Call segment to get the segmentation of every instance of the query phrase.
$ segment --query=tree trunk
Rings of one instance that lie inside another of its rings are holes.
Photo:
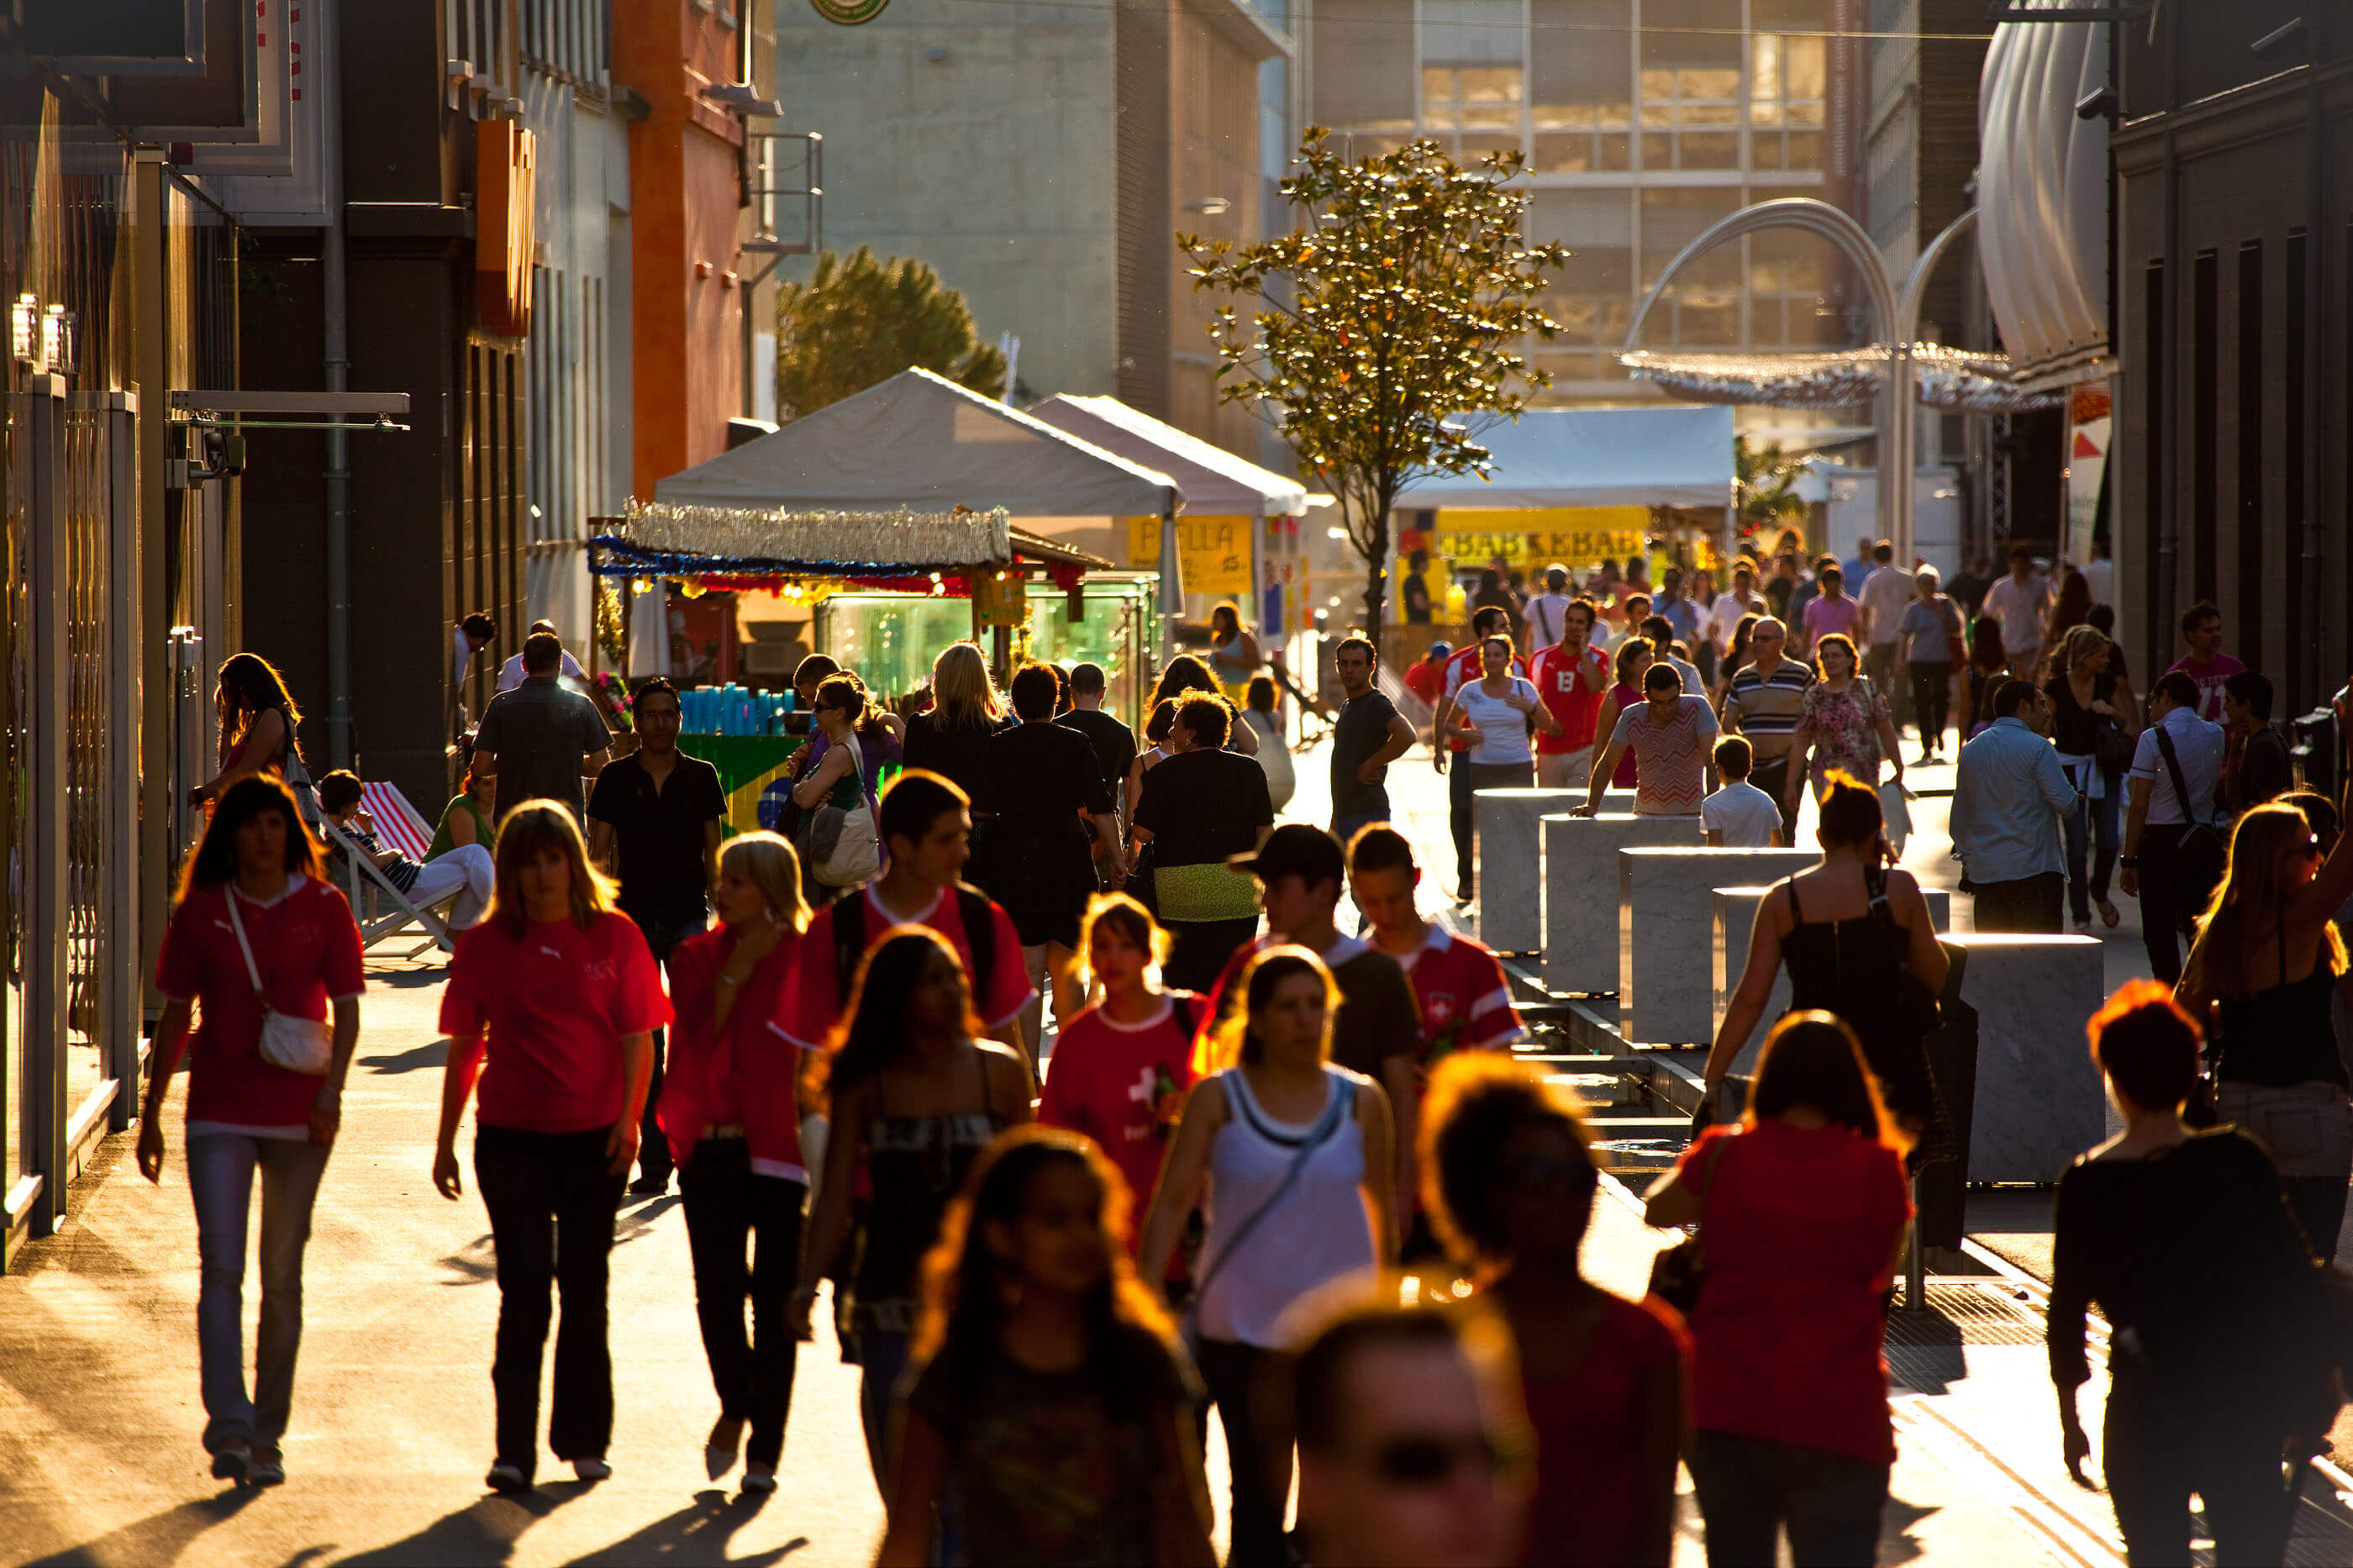
[[[1368,574],[1364,597],[1366,635],[1375,649],[1376,663],[1379,662],[1386,599],[1386,563],[1388,552],[1390,511],[1387,505],[1375,501],[1366,541],[1372,548],[1363,553]]]

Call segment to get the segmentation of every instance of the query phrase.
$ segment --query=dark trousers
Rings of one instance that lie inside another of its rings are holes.
[[[1943,732],[1950,716],[1950,679],[1953,669],[1948,662],[1925,662],[1915,660],[1908,664],[1911,712],[1918,725],[1923,750],[1941,747]]]
[[[910,1352],[910,1335],[865,1331],[859,1335],[859,1358],[861,1373],[860,1405],[861,1423],[878,1489],[886,1499],[892,1495],[896,1439],[897,1392]]]
[[[2130,1564],[2169,1565],[2191,1562],[2189,1497],[2194,1490],[2202,1501],[2216,1563],[2244,1568],[2283,1563],[2294,1504],[2283,1483],[2279,1436],[2233,1430],[2207,1412],[2186,1408],[2145,1373],[2116,1361],[2104,1426],[2103,1469]]]
[[[2139,900],[2144,925],[2144,941],[2154,977],[2169,987],[2180,980],[2185,943],[2194,939],[2194,920],[2204,911],[2214,888],[2203,876],[2192,875],[2180,850],[2185,825],[2151,825],[2144,828],[2138,857]]]
[[[2060,872],[2048,872],[2015,880],[1974,884],[1974,925],[1978,931],[2042,934],[2060,934],[2067,879]]]
[[[2348,1186],[2345,1181],[2334,1176],[2280,1178],[2283,1191],[2314,1255],[2325,1263],[2335,1258],[2348,1205]]]
[[[475,1147],[476,1177],[491,1224],[501,1298],[492,1378],[496,1401],[496,1458],[531,1478],[535,1468],[541,1365],[552,1315],[551,1285],[561,1293],[562,1315],[556,1331],[550,1444],[559,1459],[602,1458],[608,1448],[613,1418],[611,1361],[607,1338],[607,1265],[623,1180],[606,1168],[609,1128],[554,1134],[482,1125]]]
[[[1449,758],[1450,828],[1457,857],[1457,896],[1467,900],[1472,894],[1474,884],[1474,834],[1473,793],[1476,786],[1466,752],[1456,752]]]
[[[1169,957],[1164,967],[1164,983],[1171,987],[1206,993],[1210,990],[1234,952],[1256,936],[1260,918],[1255,915],[1243,919],[1209,921],[1166,921],[1173,940]]]
[[[1803,1446],[1702,1429],[1696,1436],[1690,1463],[1705,1531],[1706,1556],[1711,1568],[1755,1568],[1776,1562],[1776,1536],[1786,1530],[1795,1568],[1869,1568],[1875,1563],[1891,1467]]]
[[[659,1026],[651,1031],[651,1074],[641,1120],[638,1169],[640,1180],[667,1182],[675,1168],[667,1138],[658,1123],[658,1110],[663,1083],[666,1052],[666,1031]],[[665,921],[649,918],[637,921],[654,957],[666,970],[671,952],[680,942],[708,928],[707,917],[699,915],[688,920]]]
[[[1226,1435],[1231,1474],[1229,1568],[1282,1568],[1289,1560],[1284,1539],[1284,1515],[1290,1490],[1296,1430],[1290,1359],[1280,1352],[1238,1342],[1202,1338],[1196,1344],[1198,1366]]]
[[[2107,900],[2114,862],[2117,858],[2120,838],[2120,777],[2105,779],[2105,797],[2097,801],[2080,795],[2076,810],[2064,824],[2068,901],[2073,918],[2079,922],[2090,920],[2092,904]]]
[[[1754,763],[1748,783],[1771,796],[1781,816],[1782,843],[1785,847],[1795,847],[1799,805],[1785,797],[1790,758],[1786,754],[1767,760],[1758,760]]]
[[[797,1363],[797,1342],[786,1321],[786,1304],[797,1277],[806,1184],[753,1172],[745,1142],[742,1139],[704,1140],[679,1173],[701,1332],[723,1417],[750,1424],[745,1461],[775,1468],[781,1455]],[[746,1334],[745,1304],[752,1310],[750,1333]]]

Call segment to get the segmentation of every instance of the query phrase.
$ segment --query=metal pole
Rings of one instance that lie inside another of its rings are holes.
[[[68,837],[69,620],[65,456],[65,377],[37,374],[27,379],[29,406],[26,633],[22,658],[26,678],[25,717],[30,732],[29,765],[19,773],[30,800],[18,848],[22,894],[19,962],[22,972],[26,1162],[44,1183],[30,1216],[30,1235],[50,1235],[66,1211],[69,1107],[64,1060],[67,1027]]]
[[[140,674],[143,637],[140,587],[138,462],[139,393],[108,393],[104,430],[110,471],[106,583],[112,609],[107,630],[107,793],[101,902],[105,929],[100,932],[100,1036],[104,1074],[117,1084],[108,1113],[109,1131],[125,1131],[138,1112],[142,1080],[140,899]]]
[[[332,767],[348,768],[353,763],[351,688],[348,436],[340,427],[327,430],[323,477],[326,500],[325,567],[328,754]],[[339,97],[331,96],[322,119],[322,163],[331,216],[322,235],[323,387],[330,395],[348,389],[346,231],[340,177],[342,148]],[[324,58],[338,60],[340,42],[336,6],[317,9],[330,33]]]
[[[2306,16],[2308,46],[2306,142],[2307,212],[2304,286],[2306,326],[2314,340],[2303,345],[2305,386],[2302,473],[2290,481],[2302,484],[2304,498],[2302,570],[2299,586],[2306,694],[2295,699],[2295,706],[2330,700],[2331,691],[2324,672],[2320,616],[2324,534],[2321,519],[2323,500],[2320,462],[2323,396],[2320,328],[2324,299],[2320,282],[2325,268],[2323,157],[2326,132],[2320,77],[2324,55],[2318,14]]]

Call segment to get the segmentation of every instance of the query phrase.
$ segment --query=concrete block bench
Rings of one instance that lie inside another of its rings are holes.
[[[1506,788],[1474,791],[1473,818],[1476,850],[1480,940],[1500,953],[1535,952],[1544,941],[1541,904],[1544,890],[1540,819],[1584,805],[1588,790],[1578,789]],[[1632,791],[1607,790],[1601,807],[1606,812],[1631,812]]]
[[[1632,845],[1697,847],[1704,844],[1698,817],[1642,816],[1606,812],[1591,818],[1548,815],[1540,819],[1544,849],[1543,978],[1547,990],[1575,994],[1605,994],[1616,992],[1620,982],[1619,850]]]
[[[1819,850],[1680,847],[1653,845],[1622,847],[1619,853],[1620,933],[1619,944],[1620,1029],[1626,1040],[1641,1044],[1690,1045],[1711,1039],[1715,1020],[1710,954],[1713,944],[1713,893],[1716,886],[1766,884],[1820,863]]]
[[[1968,1166],[1971,1182],[2056,1183],[2073,1159],[2106,1136],[2105,1086],[2088,1053],[2084,1026],[2105,999],[2103,945],[2097,939],[2075,936],[1972,933],[1945,937],[1946,945],[1966,963],[1958,996],[1978,1013],[1978,1043]]]
[[[1719,1027],[1741,977],[1752,937],[1757,910],[1768,889],[1764,886],[1718,888],[1713,890],[1713,977],[1715,1025]],[[1790,1008],[1790,984],[1785,967],[1778,971],[1766,1008],[1728,1070],[1736,1077],[1753,1074],[1757,1056],[1771,1025]],[[1942,889],[1922,889],[1935,931],[1949,932],[1951,895]]]

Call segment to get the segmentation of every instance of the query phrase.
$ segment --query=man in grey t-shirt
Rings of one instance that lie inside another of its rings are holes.
[[[518,689],[497,695],[485,710],[476,738],[475,767],[499,778],[502,811],[530,799],[548,798],[565,805],[577,821],[585,818],[584,779],[598,773],[609,758],[609,733],[593,701],[564,687],[558,678],[564,650],[558,637],[540,632],[527,638],[523,651],[525,679]]]

